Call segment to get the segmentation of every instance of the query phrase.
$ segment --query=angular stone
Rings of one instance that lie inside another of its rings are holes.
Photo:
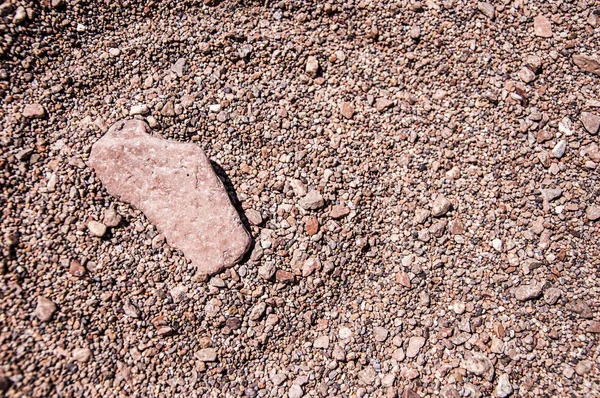
[[[536,55],[532,54],[528,55],[525,59],[525,64],[532,72],[536,73],[536,74],[540,72],[542,65],[542,61],[540,57]]]
[[[389,333],[387,329],[383,327],[375,326],[373,329],[373,335],[376,341],[380,342],[384,342],[387,338]]]
[[[41,119],[45,117],[46,116],[46,112],[42,105],[41,105],[37,103],[33,103],[35,104],[30,104],[26,105],[22,113],[25,118],[32,119]]]
[[[577,299],[579,300],[574,300],[567,303],[565,307],[566,309],[579,315],[583,318],[590,319],[594,316],[594,312],[587,302],[581,299]]]
[[[397,283],[407,288],[410,288],[411,286],[410,276],[405,272],[403,271],[399,271],[398,273],[397,271],[395,278]]]
[[[484,14],[488,18],[493,20],[495,16],[495,9],[493,5],[487,2],[479,2],[477,7],[480,12]]]
[[[581,121],[584,127],[589,133],[593,135],[597,134],[600,128],[600,116],[598,116],[589,112],[581,112]]]
[[[233,265],[241,259],[250,246],[251,240],[228,196],[223,184],[214,171],[209,160],[200,147],[195,144],[165,140],[148,134],[149,128],[144,122],[135,120],[117,122],[92,148],[89,163],[109,193],[116,196],[140,209],[161,232],[170,245],[181,250],[201,274],[213,274]]]
[[[149,109],[147,105],[143,104],[139,105],[135,105],[130,108],[130,110],[129,114],[132,115],[145,115],[149,113]]]
[[[103,220],[103,224],[108,227],[114,227],[118,226],[122,219],[120,215],[116,212],[114,208],[110,208],[105,212]]]
[[[92,355],[92,351],[88,348],[78,348],[74,350],[73,350],[71,354],[72,358],[79,362],[84,363],[88,362]]]
[[[329,337],[327,336],[320,336],[322,337],[318,337],[313,343],[313,347],[315,348],[319,348],[326,349],[329,347]]]
[[[348,119],[350,119],[353,117],[355,110],[353,106],[350,102],[342,102],[340,106],[340,111],[342,115],[343,116]]]
[[[130,301],[126,300],[123,305],[123,312],[124,312],[126,316],[136,319],[140,317],[140,313],[139,311]]]
[[[575,372],[579,375],[582,376],[588,373],[593,369],[594,365],[593,361],[588,360],[579,361],[575,368]]]
[[[550,202],[557,199],[562,196],[562,189],[558,187],[554,188],[540,189],[541,194],[543,199],[548,201],[549,202]]]
[[[277,270],[275,275],[277,282],[284,283],[292,283],[296,280],[295,279],[294,275],[290,272],[283,270],[279,269],[281,270]]]
[[[185,58],[179,58],[171,67],[171,71],[173,71],[178,77],[182,77],[184,72],[184,69],[186,62]]]
[[[331,210],[330,215],[333,219],[338,219],[342,218],[346,216],[350,213],[350,208],[344,205],[334,205]]]
[[[205,348],[200,350],[195,353],[195,357],[200,361],[205,362],[214,362],[217,358],[217,352],[215,348]]]
[[[435,217],[440,217],[444,215],[451,209],[452,205],[452,203],[446,198],[442,195],[441,194],[436,197],[436,198],[433,203],[432,208],[432,215]]]
[[[387,109],[393,106],[393,101],[386,98],[378,98],[375,103],[375,107],[377,111],[382,112]]]
[[[309,56],[307,59],[306,67],[305,69],[307,74],[312,77],[317,77],[319,70],[319,63],[317,58],[313,56]]]
[[[266,303],[264,302],[260,302],[254,306],[250,312],[249,319],[253,321],[256,321],[262,317],[266,310]]]
[[[563,157],[565,153],[567,146],[567,142],[564,140],[560,140],[555,146],[552,151],[553,154],[555,158],[559,159]]]
[[[553,36],[551,22],[544,16],[540,14],[534,18],[534,32],[536,36],[546,38],[550,38]]]
[[[315,190],[311,190],[306,196],[299,200],[299,204],[303,209],[308,210],[315,210],[320,208],[324,206],[324,200],[321,194]]]
[[[254,209],[247,209],[245,213],[246,217],[251,225],[257,226],[261,224],[263,220],[260,212]]]
[[[547,304],[552,305],[556,304],[561,297],[562,296],[562,292],[560,289],[556,288],[548,288],[544,293],[544,299]]]
[[[51,319],[57,308],[55,304],[50,300],[44,297],[40,296],[39,295],[36,308],[34,314],[40,321],[45,322],[49,321]]]
[[[305,229],[306,233],[310,236],[314,235],[318,232],[319,228],[319,224],[318,219],[314,216],[309,216],[305,223]]]
[[[503,374],[499,376],[498,381],[497,387],[495,392],[497,397],[501,398],[505,398],[509,396],[513,393],[513,388],[510,382],[508,374]]]
[[[298,385],[294,385],[296,384],[292,385],[288,391],[288,395],[287,393],[288,398],[301,398],[303,395],[304,394],[302,388]]]
[[[318,258],[308,258],[304,263],[302,269],[302,275],[303,277],[307,277],[313,274],[316,270],[320,270],[321,268],[321,264]]]
[[[74,259],[70,261],[69,270],[70,274],[71,274],[76,277],[81,277],[85,274],[86,270],[84,266],[78,260]]]
[[[266,280],[270,280],[275,274],[276,273],[276,269],[275,265],[271,263],[268,263],[263,265],[258,268],[258,275],[262,278]]]
[[[470,352],[465,355],[464,361],[462,365],[468,371],[476,375],[481,376],[486,374],[493,369],[492,363],[486,355],[478,353],[470,353]]]
[[[600,61],[590,57],[580,54],[574,54],[572,57],[574,63],[583,71],[595,74],[600,76]]]
[[[533,284],[529,285],[522,285],[518,287],[515,291],[515,298],[520,301],[526,301],[531,300],[537,298],[542,294],[543,286],[542,284]]]

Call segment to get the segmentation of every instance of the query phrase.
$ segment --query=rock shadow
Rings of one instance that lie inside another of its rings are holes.
[[[250,236],[251,240],[250,246],[243,258],[237,263],[240,264],[247,262],[253,251],[255,246],[255,240],[251,232],[250,224],[246,216],[236,192],[230,179],[224,169],[217,163],[211,160],[209,160],[213,169],[222,182],[226,189],[228,195],[232,204],[238,213],[243,224]]]

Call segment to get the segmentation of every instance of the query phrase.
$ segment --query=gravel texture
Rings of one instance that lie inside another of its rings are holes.
[[[600,7],[596,1],[386,1],[180,1],[4,0],[0,5],[0,169],[2,248],[0,269],[0,394],[9,397],[87,396],[194,397],[377,397],[600,396],[599,349],[600,186],[598,129],[600,113]],[[126,118],[143,119],[160,137],[199,144],[213,162],[255,240],[245,261],[213,277],[201,277],[179,251],[170,247],[142,213],[109,195],[86,163],[92,146],[113,122]]]

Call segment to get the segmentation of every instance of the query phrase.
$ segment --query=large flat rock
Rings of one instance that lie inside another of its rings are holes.
[[[167,140],[150,135],[148,126],[143,121],[129,120],[115,123],[102,138],[93,145],[89,163],[108,192],[141,210],[147,217],[163,234],[170,245],[180,250],[197,268],[199,273],[210,274],[217,273],[239,261],[250,247],[251,239],[231,202],[224,186],[214,171],[207,156],[198,145]]]

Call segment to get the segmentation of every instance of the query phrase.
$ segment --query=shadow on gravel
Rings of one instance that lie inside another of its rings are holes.
[[[210,161],[211,165],[217,175],[225,186],[227,192],[231,202],[234,207],[238,213],[242,222],[244,226],[248,232],[251,238],[250,246],[243,258],[237,263],[240,264],[247,262],[255,246],[255,241],[250,231],[251,231],[250,225],[248,220],[243,209],[240,201],[234,188],[232,183],[224,169],[217,163],[211,160]]]

